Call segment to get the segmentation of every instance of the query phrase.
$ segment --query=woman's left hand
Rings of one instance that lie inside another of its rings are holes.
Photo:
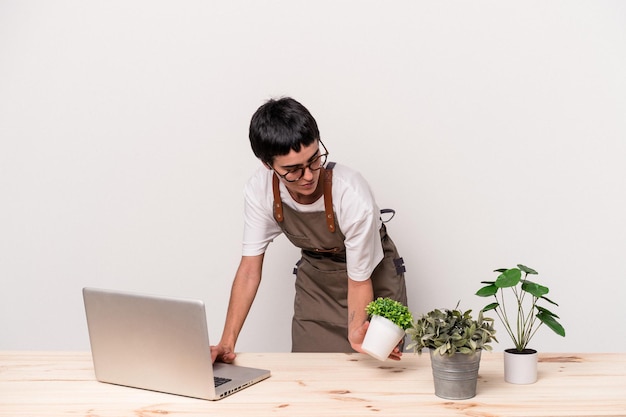
[[[362,350],[362,344],[364,340],[367,330],[369,326],[369,321],[365,321],[362,325],[358,327],[349,335],[349,339],[351,346],[356,352],[367,353]],[[399,361],[403,357],[398,344],[390,354],[388,357],[389,359]]]

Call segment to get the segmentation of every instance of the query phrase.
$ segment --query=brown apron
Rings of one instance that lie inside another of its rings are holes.
[[[298,212],[283,204],[280,198],[278,177],[274,175],[273,183],[274,203],[274,215],[286,237],[297,247],[301,248],[302,257],[294,271],[296,275],[295,287],[294,314],[292,322],[292,352],[353,352],[348,339],[347,287],[348,281],[345,253],[344,236],[336,223],[332,207],[332,170],[334,163],[330,162],[326,169],[322,168],[320,179],[324,179],[324,188],[325,212]],[[407,300],[404,276],[404,265],[393,242],[387,234],[384,223],[379,231],[384,252],[384,258],[373,271],[371,278],[375,298],[380,297],[389,297],[406,304]]]

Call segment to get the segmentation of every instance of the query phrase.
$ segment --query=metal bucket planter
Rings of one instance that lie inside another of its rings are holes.
[[[473,398],[476,394],[476,390],[478,373],[481,355],[481,350],[468,354],[456,353],[452,355],[435,353],[433,349],[430,349],[430,355],[435,389],[435,393],[438,397],[446,399],[459,400]]]

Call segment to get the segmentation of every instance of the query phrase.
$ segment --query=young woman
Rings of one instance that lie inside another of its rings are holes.
[[[345,166],[327,161],[329,152],[321,141],[316,121],[305,107],[291,97],[269,101],[260,107],[252,117],[249,134],[252,149],[263,165],[251,178],[245,187],[245,222],[242,258],[233,282],[225,326],[220,343],[212,347],[213,359],[228,362],[235,359],[234,346],[259,287],[265,250],[273,239],[282,233],[296,246],[300,248],[302,256],[296,271],[294,312],[292,324],[292,352],[359,352],[368,324],[365,306],[376,297],[388,297],[407,304],[403,262],[387,232],[377,205],[368,184],[360,174]],[[396,348],[389,358],[399,359],[402,353]]]

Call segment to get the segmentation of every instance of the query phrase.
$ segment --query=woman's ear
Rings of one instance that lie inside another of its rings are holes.
[[[273,169],[269,163],[265,162],[263,162],[263,164],[267,169],[271,170]]]

